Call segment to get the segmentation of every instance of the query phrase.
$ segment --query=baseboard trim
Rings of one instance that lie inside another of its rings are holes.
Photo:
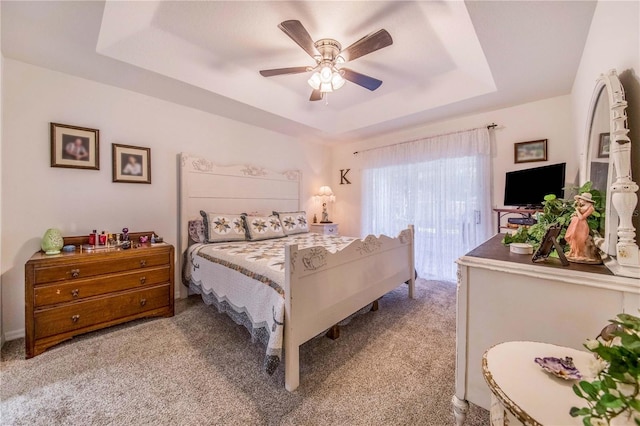
[[[5,341],[9,341],[18,339],[26,337],[25,336],[25,329],[18,329],[20,330],[9,331],[4,334]]]

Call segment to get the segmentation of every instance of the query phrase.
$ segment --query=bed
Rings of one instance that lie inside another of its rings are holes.
[[[301,212],[300,193],[301,173],[296,170],[277,172],[254,166],[220,166],[207,159],[183,153],[179,158],[180,176],[179,249],[184,282],[192,292],[200,293],[206,303],[212,303],[249,329],[253,337],[266,342],[265,369],[272,372],[284,351],[285,387],[289,392],[299,387],[299,346],[323,332],[404,283],[408,284],[408,297],[414,298],[414,277],[413,227],[409,226],[395,237],[369,235],[363,239],[302,233],[291,234],[286,237],[256,241],[223,241],[213,244],[189,243],[189,223],[201,217],[199,212]],[[249,299],[247,293],[259,293],[258,300]]]

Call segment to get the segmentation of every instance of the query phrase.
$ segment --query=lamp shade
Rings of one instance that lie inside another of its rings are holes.
[[[335,202],[335,196],[329,186],[321,186],[318,193],[317,192],[316,197],[321,198],[326,202],[327,201],[331,202]]]
[[[332,196],[334,195],[330,187],[328,186],[321,186],[318,195],[321,196]]]
[[[319,90],[321,81],[319,72],[314,72],[308,81],[309,85],[315,90]]]
[[[331,81],[333,73],[332,69],[328,66],[323,66],[320,71],[320,78],[322,83],[328,83]]]
[[[337,72],[334,72],[332,78],[331,82],[333,89],[333,90],[337,90],[342,87],[345,83],[345,79]]]

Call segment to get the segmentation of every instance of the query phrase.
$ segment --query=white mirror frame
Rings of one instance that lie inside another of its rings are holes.
[[[605,259],[605,265],[616,275],[629,277],[640,278],[640,250],[635,241],[636,233],[632,223],[632,215],[638,201],[637,192],[640,187],[632,180],[631,171],[631,143],[628,133],[626,109],[627,103],[625,99],[624,90],[615,70],[610,70],[607,74],[603,74],[598,78],[590,110],[587,132],[590,140],[591,122],[601,90],[605,88],[609,103],[610,133],[609,178],[606,205],[606,216],[605,237],[595,242],[603,253],[615,253],[615,257],[611,256]],[[584,155],[583,168],[583,177],[588,175],[590,156],[587,150]],[[615,241],[615,250],[610,246],[609,241]],[[617,232],[617,237],[610,237],[613,232]],[[588,139],[586,150],[590,148]]]

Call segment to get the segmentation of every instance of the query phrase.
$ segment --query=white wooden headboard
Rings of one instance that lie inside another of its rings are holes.
[[[183,254],[188,245],[188,220],[200,219],[200,210],[211,212],[233,214],[258,212],[270,214],[272,210],[281,211],[296,211],[300,209],[300,188],[302,177],[300,170],[291,170],[283,172],[276,172],[262,167],[246,165],[221,166],[207,159],[181,152],[180,156],[179,211],[179,227],[178,231],[179,241],[177,256],[180,260],[180,270],[182,270]]]

